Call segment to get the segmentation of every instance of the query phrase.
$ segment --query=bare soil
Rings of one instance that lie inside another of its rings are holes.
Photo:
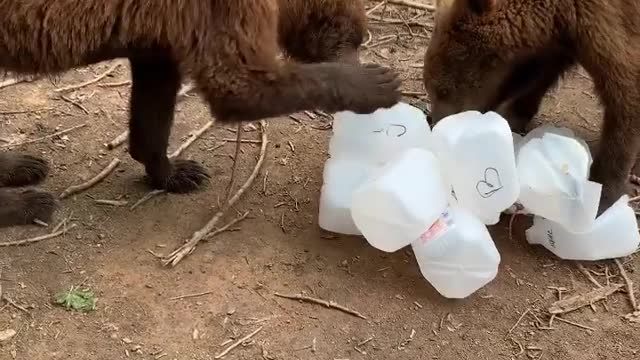
[[[637,358],[640,347],[638,325],[622,317],[632,311],[627,295],[621,291],[605,300],[562,317],[581,326],[555,321],[548,330],[548,307],[559,298],[556,288],[564,288],[563,297],[586,293],[595,287],[573,262],[561,261],[544,249],[528,245],[523,234],[531,219],[517,217],[511,238],[508,233],[508,216],[490,230],[503,258],[497,278],[465,301],[444,300],[422,277],[409,249],[388,255],[374,249],[362,238],[325,233],[317,225],[318,202],[331,118],[297,114],[298,121],[289,118],[269,119],[267,161],[257,180],[235,208],[238,212],[250,211],[250,216],[236,228],[202,244],[175,268],[162,267],[154,254],[168,254],[207,222],[223,200],[230,175],[235,144],[222,139],[235,137],[234,130],[216,126],[191,146],[182,156],[200,161],[209,170],[213,180],[203,191],[187,195],[161,195],[132,211],[128,207],[149,191],[141,181],[144,169],[127,154],[126,144],[110,152],[104,145],[126,129],[129,86],[103,86],[129,79],[126,65],[99,82],[62,95],[53,89],[91,79],[112,66],[106,63],[68,72],[59,78],[26,82],[0,89],[0,138],[10,142],[33,139],[87,122],[87,127],[18,148],[50,159],[53,172],[43,187],[55,193],[94,176],[115,157],[123,160],[118,169],[99,185],[63,201],[52,225],[69,216],[78,227],[61,237],[19,247],[0,248],[1,285],[4,294],[25,310],[0,302],[0,332],[12,328],[18,335],[0,344],[0,359],[211,359],[231,344],[262,326],[262,330],[226,355],[224,359],[616,359]],[[408,102],[424,108],[427,100],[423,92],[421,63],[433,20],[431,13],[388,5],[384,19],[410,19],[425,26],[383,23],[371,21],[371,40],[362,55],[366,61],[388,64],[402,73]],[[571,127],[590,142],[597,138],[602,111],[594,95],[591,81],[582,70],[573,71],[548,98],[536,121]],[[194,94],[180,102],[171,141],[173,150],[193,131],[211,119],[205,104]],[[97,310],[83,314],[63,309],[52,302],[54,294],[82,284],[98,294]],[[367,321],[327,307],[275,297],[275,292],[306,295],[336,302],[366,315]],[[255,165],[260,145],[243,143],[235,184],[243,182]],[[613,261],[584,264],[598,282],[623,282]],[[11,241],[44,234],[51,230],[35,226],[0,230],[0,241]],[[640,283],[637,258],[622,259],[631,278]],[[130,203],[123,207],[96,205],[94,199],[125,200]],[[243,138],[259,140],[259,132],[248,128]],[[171,298],[198,293],[207,294],[175,300]],[[232,210],[222,223],[237,216]]]

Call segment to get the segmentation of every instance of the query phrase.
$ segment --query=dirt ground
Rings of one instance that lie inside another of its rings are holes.
[[[10,329],[18,332],[12,339],[0,343],[0,359],[210,359],[255,329],[263,329],[223,358],[230,359],[623,359],[640,357],[639,325],[623,318],[632,310],[625,291],[612,295],[607,300],[562,316],[568,323],[555,320],[549,330],[547,308],[559,298],[557,288],[564,288],[563,297],[586,293],[595,287],[573,262],[561,261],[541,248],[528,245],[523,234],[531,219],[521,217],[516,220],[513,238],[508,237],[508,217],[490,229],[503,259],[497,279],[466,300],[454,301],[443,299],[421,276],[409,248],[390,255],[373,249],[364,239],[325,233],[317,225],[318,202],[331,119],[318,115],[314,120],[305,114],[269,121],[267,160],[256,182],[235,207],[238,212],[250,211],[250,216],[234,228],[203,244],[175,268],[162,267],[155,254],[166,255],[207,222],[225,196],[235,145],[222,139],[235,137],[234,130],[215,126],[182,154],[203,163],[213,178],[202,192],[186,195],[161,195],[131,211],[129,207],[149,190],[141,182],[143,167],[128,156],[126,144],[110,152],[104,145],[127,128],[128,84],[115,84],[129,79],[126,65],[100,81],[72,92],[58,93],[54,89],[92,79],[112,66],[105,63],[69,72],[62,77],[23,83],[0,89],[0,137],[5,144],[42,137],[84,123],[88,126],[18,148],[47,157],[52,165],[51,177],[41,186],[55,193],[94,176],[117,156],[123,163],[103,183],[63,201],[51,226],[66,218],[78,226],[60,237],[18,247],[0,247],[1,284],[4,295],[19,307],[0,302],[0,332]],[[421,80],[421,65],[433,15],[413,9],[388,6],[384,19],[410,19],[411,33],[405,24],[371,23],[372,38],[363,54],[363,60],[387,64],[402,72],[408,102],[424,108],[426,103]],[[596,138],[602,112],[593,92],[591,80],[577,69],[548,97],[537,122],[569,126],[590,142]],[[199,98],[191,94],[179,104],[170,149],[175,149],[190,133],[210,120],[207,108]],[[98,295],[97,310],[86,313],[71,312],[53,304],[53,295],[72,286],[88,287]],[[367,321],[330,308],[276,297],[275,292],[306,295],[336,302],[365,314]],[[260,144],[243,144],[235,184],[243,183],[256,163]],[[624,283],[614,262],[584,264],[598,282]],[[50,229],[34,226],[0,230],[0,241],[7,242],[48,233]],[[622,260],[633,281],[640,282],[636,268],[640,261],[631,257]],[[128,206],[97,206],[95,199],[128,201]],[[249,127],[243,136],[247,139],[259,139],[259,132]],[[237,216],[233,210],[223,218],[223,224]],[[171,298],[199,293],[203,295],[175,300]]]

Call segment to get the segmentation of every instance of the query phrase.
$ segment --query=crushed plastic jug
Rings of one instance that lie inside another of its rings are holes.
[[[485,225],[479,220],[466,210],[456,207],[451,207],[440,216],[436,222],[416,240],[412,244],[412,248],[422,274],[434,287],[439,293],[448,298],[465,298],[490,282],[496,277],[501,258]]]
[[[500,213],[512,206],[518,198],[520,187],[518,183],[514,150],[514,138],[507,121],[495,112],[482,113],[475,111],[467,111],[444,118],[434,126],[432,133],[433,145],[442,164],[445,177],[452,185],[459,206],[465,208],[488,225],[496,224],[499,220]]]
[[[406,149],[415,147],[430,150],[430,141],[431,131],[425,115],[421,110],[406,103],[399,103],[389,109],[380,109],[371,114],[356,114],[352,112],[340,112],[334,115],[333,132],[329,144],[329,153],[332,158],[345,156],[354,157],[366,162],[381,165],[385,164],[388,160]]]
[[[324,180],[322,185],[319,203],[319,216],[318,221],[321,228],[332,232],[350,235],[362,235],[353,222],[351,215],[351,200],[353,191],[366,181],[376,168],[363,162],[347,158],[339,158],[337,159],[328,159],[325,164],[323,175]]]
[[[518,177],[521,185],[519,201],[529,212],[560,224],[572,232],[579,232],[589,228],[595,220],[599,204],[602,185],[588,180],[589,170],[592,160],[587,145],[575,138],[571,131],[567,129],[544,127],[535,130],[524,138],[517,157]]]
[[[428,228],[432,225],[447,207],[448,195],[446,189],[450,188],[443,184],[438,161],[432,153],[423,149],[413,148],[400,154],[379,170],[353,193],[351,205],[351,215],[355,224],[370,244],[381,251],[393,252],[411,244]]]
[[[424,114],[421,110],[405,103],[400,103],[388,109],[380,109],[371,114],[357,114],[350,112],[341,112],[334,115],[333,134],[329,144],[329,158],[325,164],[319,206],[319,227],[329,231],[351,235],[362,235],[351,219],[350,209],[352,194],[369,176],[372,171],[382,166],[391,158],[409,148],[429,149],[431,130]]]
[[[582,232],[576,233],[570,232],[563,226],[550,220],[539,217],[534,217],[534,225],[526,231],[526,237],[529,243],[541,245],[562,259],[572,260],[595,261],[627,256],[635,252],[640,244],[640,235],[634,210],[628,204],[628,196],[624,195],[608,209],[603,212],[594,222],[591,227]]]

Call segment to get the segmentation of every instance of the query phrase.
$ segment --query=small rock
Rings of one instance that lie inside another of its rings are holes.
[[[17,333],[15,330],[11,329],[7,329],[7,330],[0,331],[0,343],[6,342],[12,339]]]
[[[122,342],[126,344],[131,344],[133,341],[129,338],[124,338],[123,337]]]

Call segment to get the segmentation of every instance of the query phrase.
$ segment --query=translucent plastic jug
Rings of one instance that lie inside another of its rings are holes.
[[[333,134],[329,144],[329,158],[324,168],[323,181],[320,198],[319,215],[319,227],[329,231],[351,235],[362,235],[351,219],[350,209],[352,194],[355,189],[368,178],[371,171],[384,165],[387,161],[406,149],[413,148],[429,149],[431,131],[425,115],[421,110],[406,103],[399,103],[388,109],[380,109],[371,114],[357,114],[350,112],[341,112],[334,115]]]
[[[560,258],[570,260],[596,261],[627,256],[637,251],[640,244],[640,235],[634,210],[628,204],[629,197],[625,195],[599,216],[590,228],[583,232],[577,233],[570,232],[558,223],[539,217],[534,217],[534,225],[526,231],[526,237],[529,243],[542,245]]]
[[[456,207],[452,207],[442,214],[438,220],[412,244],[412,247],[422,274],[434,287],[439,293],[448,298],[465,298],[490,282],[496,277],[501,259],[493,241],[485,225],[479,220],[466,210]]]
[[[351,214],[355,224],[371,245],[380,250],[388,252],[393,252],[411,244],[427,229],[431,226],[447,207],[448,196],[447,191],[449,187],[443,184],[438,161],[432,153],[422,149],[415,148],[407,150],[394,158],[354,192],[351,205]]]
[[[399,103],[389,109],[380,109],[371,114],[356,114],[352,112],[340,112],[334,115],[333,133],[329,143],[329,153],[331,157],[340,157],[344,156],[355,157],[367,162],[382,165],[399,153],[409,148],[420,148],[429,150],[431,131],[425,115],[421,110],[406,103]]]
[[[529,212],[560,224],[572,232],[580,232],[590,228],[596,217],[601,193],[602,185],[588,180],[589,171],[592,160],[587,145],[575,138],[571,131],[564,129],[556,129],[546,127],[526,136],[517,155],[518,175],[521,187],[519,201]]]
[[[433,144],[440,159],[448,182],[452,183],[459,206],[465,208],[488,225],[496,224],[499,220],[500,213],[512,206],[518,198],[519,191],[514,150],[514,137],[506,120],[494,112],[481,113],[476,111],[467,111],[444,118],[434,126],[432,134]]]
[[[319,226],[324,229],[332,232],[350,235],[362,235],[353,222],[351,215],[351,201],[353,192],[363,183],[367,180],[375,168],[367,163],[347,158],[338,158],[336,159],[329,158],[325,163],[323,175],[324,180],[322,185],[319,203]]]

